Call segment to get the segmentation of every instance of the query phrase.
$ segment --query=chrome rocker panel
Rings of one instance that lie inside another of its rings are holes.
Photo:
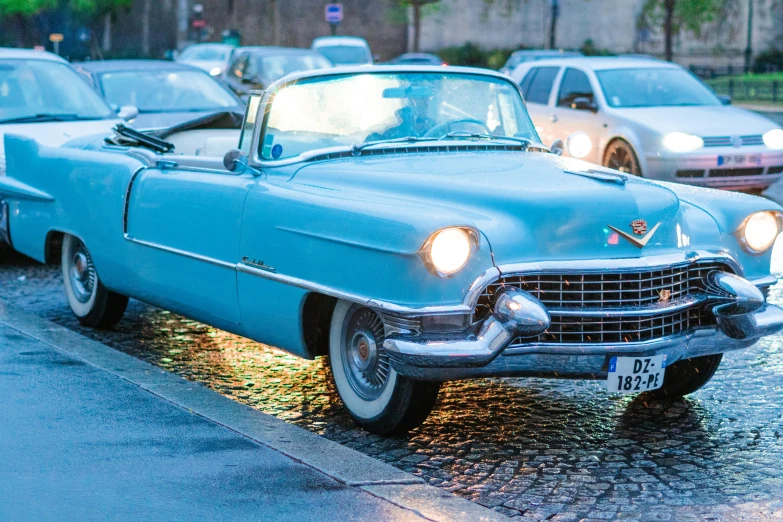
[[[509,290],[498,298],[493,314],[482,323],[476,332],[450,335],[391,333],[383,344],[394,369],[402,375],[421,380],[453,380],[479,377],[528,376],[601,379],[606,377],[609,359],[614,356],[644,356],[666,354],[668,365],[683,359],[748,348],[764,336],[776,333],[783,329],[783,309],[764,302],[763,294],[750,282],[732,274],[720,273],[711,278],[710,293],[702,299],[701,306],[708,307],[716,318],[717,326],[696,329],[668,337],[639,342],[590,344],[572,343],[565,344],[535,343],[511,346],[511,342],[519,336],[532,337],[549,328],[549,315],[543,304],[521,290]]]

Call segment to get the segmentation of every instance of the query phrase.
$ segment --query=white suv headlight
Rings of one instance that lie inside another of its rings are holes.
[[[763,141],[766,146],[772,149],[778,150],[783,149],[783,129],[774,129],[769,131],[763,135]]]
[[[688,152],[702,148],[704,145],[702,138],[698,136],[679,132],[672,132],[664,137],[663,143],[666,148],[673,152]]]

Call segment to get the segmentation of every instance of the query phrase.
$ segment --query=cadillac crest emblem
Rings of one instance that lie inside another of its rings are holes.
[[[647,221],[640,219],[638,220],[634,220],[631,224],[632,229],[635,235],[645,235],[647,231]]]

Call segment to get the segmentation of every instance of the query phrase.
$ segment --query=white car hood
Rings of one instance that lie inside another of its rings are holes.
[[[4,134],[10,134],[19,135],[35,139],[40,143],[47,146],[58,147],[74,139],[101,133],[108,133],[117,124],[123,121],[118,119],[106,119],[101,120],[34,123],[0,125],[0,174],[5,170],[4,141]]]
[[[755,113],[735,107],[722,106],[666,107],[612,109],[620,116],[631,120],[663,135],[677,131],[702,136],[727,136],[758,135],[779,127],[775,122]]]

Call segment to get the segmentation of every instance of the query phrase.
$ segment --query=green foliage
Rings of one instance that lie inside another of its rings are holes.
[[[132,6],[133,0],[70,0],[70,6],[74,14],[83,19],[92,20],[103,16],[110,13],[113,13],[122,8],[128,9]]]
[[[736,0],[668,0],[674,4],[673,19],[673,34],[679,33],[682,29],[686,29],[698,35],[705,24],[716,21]],[[641,25],[648,27],[662,27],[664,22],[667,0],[646,0],[641,15]]]
[[[511,49],[505,49],[485,50],[470,42],[461,46],[444,48],[436,52],[443,60],[452,65],[479,67],[494,69],[499,69],[504,65],[510,55],[514,51]]]
[[[34,16],[46,10],[54,8],[57,6],[57,0],[0,0],[0,14],[5,15],[11,15]]]
[[[586,56],[610,56],[614,54],[607,49],[603,49],[596,47],[594,41],[591,39],[587,39],[580,48],[580,52]]]

